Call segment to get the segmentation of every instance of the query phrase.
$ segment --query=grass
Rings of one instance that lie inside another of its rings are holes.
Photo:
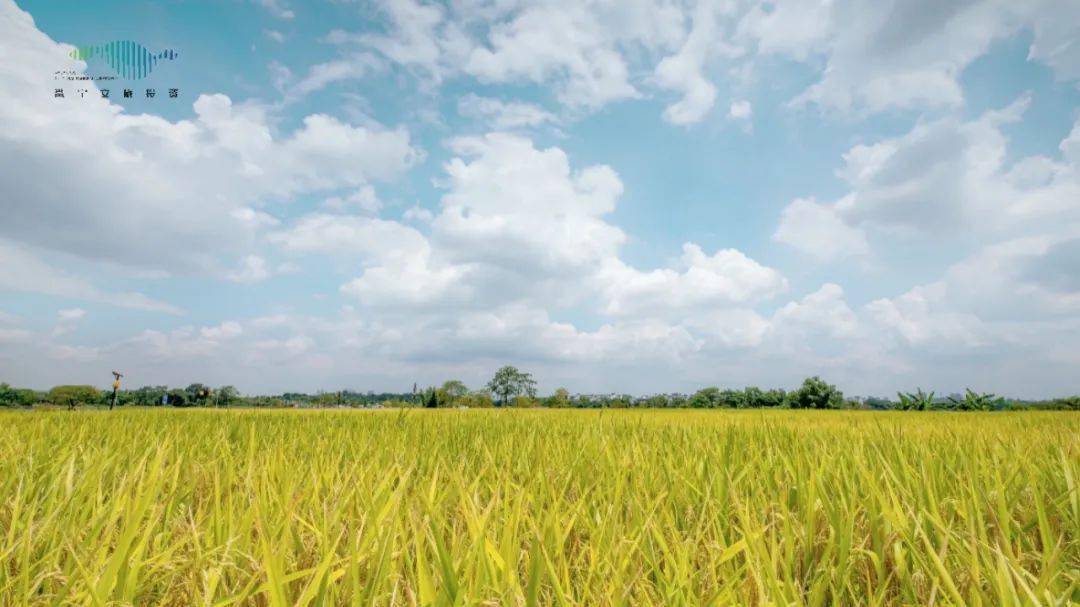
[[[1080,602],[1080,414],[1071,413],[897,413],[784,411],[558,411],[554,410],[338,411],[123,410],[112,412],[0,412],[0,604],[7,605],[775,605],[1065,605]]]

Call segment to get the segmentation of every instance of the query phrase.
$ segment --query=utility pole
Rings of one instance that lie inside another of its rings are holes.
[[[122,374],[116,371],[111,371],[114,376],[114,380],[112,384],[113,390],[112,397],[109,409],[112,411],[117,402],[118,392],[121,384],[120,380],[123,376]]]

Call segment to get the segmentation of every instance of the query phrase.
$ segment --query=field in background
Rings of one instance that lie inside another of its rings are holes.
[[[273,605],[695,605],[700,604],[1061,605],[1080,600],[1080,417],[1075,413],[895,413],[808,411],[590,411],[512,410],[357,411],[135,410],[108,412],[0,412],[0,604]]]

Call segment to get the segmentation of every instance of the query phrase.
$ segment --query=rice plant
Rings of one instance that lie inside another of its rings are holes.
[[[1070,605],[1080,600],[1080,416],[1066,412],[953,413],[949,412],[461,410],[357,411],[131,410],[117,412],[0,412],[0,605]]]

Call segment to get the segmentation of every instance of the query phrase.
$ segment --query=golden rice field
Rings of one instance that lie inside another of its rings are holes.
[[[0,605],[544,605],[1065,605],[1080,602],[1080,414],[1063,412],[945,413],[774,411],[567,411],[550,410],[322,411],[125,410],[116,412],[0,412]]]

